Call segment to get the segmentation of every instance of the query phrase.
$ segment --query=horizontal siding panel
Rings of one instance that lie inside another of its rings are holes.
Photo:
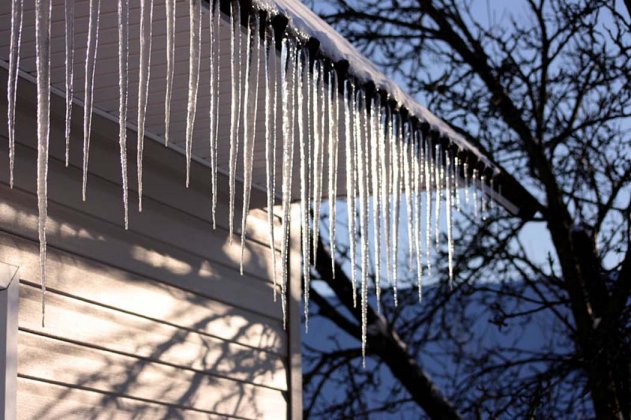
[[[166,253],[170,253],[170,248],[175,247],[196,259],[204,259],[215,265],[221,265],[230,270],[235,270],[239,265],[241,252],[240,239],[230,241],[226,232],[213,230],[209,223],[172,207],[146,199],[144,211],[140,214],[134,209],[135,199],[130,200],[130,228],[126,232],[122,225],[122,201],[119,187],[98,177],[90,177],[88,185],[88,200],[83,202],[80,195],[82,174],[77,168],[64,168],[62,162],[50,159],[49,164],[49,203],[60,202],[71,208],[105,222],[109,232],[131,236],[134,233],[162,242],[154,248],[163,247]],[[246,241],[244,253],[244,272],[252,277],[269,282],[272,278],[272,254],[268,246],[254,241]],[[15,186],[35,195],[36,189],[34,176],[35,172],[36,151],[27,147],[19,146],[16,151]],[[0,177],[1,182],[8,183],[8,173],[3,173]],[[17,192],[6,190],[9,197]],[[278,260],[281,255],[277,252]]]
[[[48,275],[47,288],[91,302],[169,324],[177,327],[195,331],[222,339],[282,355],[286,354],[286,336],[279,321],[258,314],[250,308],[239,308],[187,291],[102,264],[94,262],[54,248],[49,248],[47,265]],[[0,232],[0,259],[20,266],[20,279],[32,283],[39,284],[38,247],[36,242]]]
[[[45,335],[51,335],[73,341],[170,364],[185,369],[189,369],[255,384],[268,386],[283,390],[287,389],[286,376],[281,358],[277,355],[221,340],[138,316],[132,315],[54,293],[46,293],[46,314],[47,324],[45,328],[41,326],[41,293],[39,289],[22,283],[20,290],[19,328]],[[196,324],[199,330],[216,315],[210,313]],[[139,304],[152,304],[138,295]],[[239,335],[238,329],[229,335]],[[176,312],[182,311],[178,306]]]
[[[175,248],[156,247],[161,245],[133,233],[111,229],[96,223],[90,218],[59,205],[49,202],[49,213],[48,227],[49,249],[54,247],[138,274],[172,284],[232,305],[247,308],[270,317],[278,319],[282,318],[280,305],[272,301],[272,284],[239,275],[238,271],[230,269],[201,258],[197,258]],[[8,194],[5,187],[0,184],[0,193],[6,196],[11,202],[0,202],[0,224],[5,232],[36,240],[37,215],[33,211],[37,204],[34,197],[15,189]]]
[[[25,332],[20,332],[18,349],[20,356],[18,362],[18,374],[21,375],[64,384],[74,384],[122,396],[127,396],[160,403],[177,405],[181,407],[253,418],[284,418],[286,411],[286,404],[282,392],[240,382],[214,377],[197,372],[186,371],[165,365],[101,350],[79,346],[69,343]]]
[[[218,419],[227,417],[196,411],[183,409],[170,405],[153,403],[90,390],[50,383],[23,377],[19,377],[17,383],[17,403],[19,408],[17,419],[22,420],[40,419],[45,420],[70,419],[90,419],[94,420],[144,418],[184,418],[188,420]]]

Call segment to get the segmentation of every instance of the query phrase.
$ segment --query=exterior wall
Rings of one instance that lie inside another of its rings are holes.
[[[81,109],[76,109],[71,166],[63,167],[63,100],[53,97],[49,171],[48,273],[45,328],[41,324],[37,234],[35,109],[33,84],[20,82],[18,106],[15,188],[8,189],[8,169],[0,171],[0,261],[19,267],[19,285],[17,403],[18,418],[208,417],[213,415],[258,418],[300,418],[300,316],[300,266],[298,250],[292,249],[290,265],[292,276],[289,333],[283,330],[280,302],[273,302],[271,255],[267,242],[267,216],[263,210],[251,210],[247,232],[244,275],[239,275],[240,233],[228,242],[226,180],[221,176],[216,231],[210,225],[209,169],[193,164],[191,188],[184,188],[184,157],[151,141],[145,141],[145,178],[143,212],[138,215],[135,188],[135,148],[129,149],[130,229],[124,231],[116,125],[94,116],[87,203],[81,201]],[[260,192],[252,191],[252,208],[261,207],[265,200]],[[240,226],[240,198],[235,209],[235,226]],[[7,146],[0,148],[0,161],[8,162]],[[0,86],[6,86],[6,72],[0,71]],[[292,245],[298,246],[296,229],[292,229]],[[2,101],[0,116],[6,116],[6,104]],[[2,143],[8,144],[5,132],[1,132]],[[128,142],[135,147],[134,132]]]

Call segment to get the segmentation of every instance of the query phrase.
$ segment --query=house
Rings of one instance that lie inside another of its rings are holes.
[[[0,115],[8,120],[0,160],[14,163],[0,170],[0,364],[5,379],[0,388],[0,411],[8,418],[171,418],[176,417],[301,418],[300,334],[303,261],[310,262],[310,242],[308,208],[330,195],[357,198],[361,216],[355,229],[366,236],[368,211],[389,211],[394,221],[403,195],[419,216],[422,191],[432,198],[431,188],[443,190],[448,204],[458,188],[477,187],[512,212],[531,211],[518,206],[520,192],[510,188],[510,180],[485,156],[405,94],[336,33],[295,0],[208,3],[197,0],[145,0],[121,4],[129,7],[128,24],[119,24],[118,3],[95,0],[54,1],[48,17],[48,0],[24,0],[19,54],[15,53],[18,30],[12,30],[11,14],[23,1],[13,0],[0,4],[0,86],[10,99],[0,105]],[[74,70],[69,145],[66,158],[68,68]],[[18,67],[15,109],[10,96],[12,62]],[[170,106],[169,145],[165,148],[165,105]],[[368,195],[383,197],[382,208],[368,209]],[[175,4],[172,45],[166,12]],[[174,77],[170,99],[166,87],[171,63]],[[418,216],[411,223],[420,242],[421,221]],[[359,241],[357,252],[367,256],[367,242]],[[119,74],[125,74],[129,81],[119,89]],[[120,112],[128,112],[121,136]],[[120,92],[127,93],[127,107],[121,107]],[[9,112],[15,115],[14,132],[10,127]],[[129,49],[120,50],[122,33]],[[73,26],[73,36],[66,38],[66,29]],[[276,189],[270,200],[270,181]],[[45,35],[50,18],[50,39]]]

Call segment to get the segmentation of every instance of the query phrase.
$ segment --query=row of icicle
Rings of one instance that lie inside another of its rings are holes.
[[[309,48],[289,36],[277,41],[273,27],[257,13],[251,14],[243,32],[241,27],[239,1],[229,2],[229,24],[222,23],[220,1],[210,4],[209,39],[203,48],[210,48],[210,132],[209,141],[212,201],[212,224],[214,229],[217,194],[217,146],[219,139],[219,85],[226,82],[231,84],[229,132],[229,239],[233,237],[236,175],[239,147],[243,147],[243,208],[241,224],[241,274],[243,270],[243,252],[252,178],[252,169],[258,108],[263,108],[269,238],[273,264],[274,300],[277,293],[277,279],[273,209],[276,197],[277,129],[281,134],[281,264],[280,289],[284,325],[286,319],[290,208],[295,155],[299,158],[300,217],[306,328],[309,314],[310,267],[315,264],[319,233],[320,202],[329,199],[329,251],[336,256],[336,204],[340,151],[344,154],[351,276],[354,304],[359,293],[362,317],[362,348],[365,354],[369,278],[370,270],[379,308],[382,280],[391,286],[396,305],[399,272],[398,243],[407,239],[409,250],[408,268],[416,272],[419,301],[422,296],[422,278],[432,273],[431,250],[439,245],[442,204],[446,228],[449,284],[454,280],[453,211],[460,211],[462,202],[473,207],[476,216],[486,211],[487,203],[484,192],[494,188],[482,167],[474,168],[460,158],[456,147],[444,147],[426,137],[419,124],[376,95],[370,95],[350,79],[340,80],[331,62],[310,56]],[[37,180],[43,324],[46,271],[47,177],[50,97],[50,26],[51,0],[36,0],[37,135],[38,139]],[[119,135],[125,230],[128,225],[127,134],[128,101],[129,0],[118,0]],[[142,178],[143,144],[151,64],[153,0],[140,0],[140,53],[137,126],[138,208],[142,212]],[[202,0],[190,0],[189,5],[189,59],[186,140],[186,187],[190,184],[193,132],[196,117],[202,40]],[[98,45],[100,0],[90,0],[88,34],[86,42],[83,130],[83,171],[82,198],[86,199],[94,78]],[[13,0],[12,9],[8,88],[8,123],[10,154],[10,183],[12,188],[15,147],[14,121],[21,38],[23,0]],[[64,0],[65,19],[66,167],[69,162],[70,132],[74,77],[74,0]],[[165,146],[169,141],[174,72],[176,0],[166,0],[166,47]],[[220,31],[230,30],[230,81],[219,80]],[[403,203],[406,207],[404,223],[408,238],[398,238]],[[329,187],[326,196],[322,189],[325,176]],[[374,266],[369,270],[370,252]],[[264,93],[259,97],[259,82]],[[276,54],[280,43],[280,59]]]

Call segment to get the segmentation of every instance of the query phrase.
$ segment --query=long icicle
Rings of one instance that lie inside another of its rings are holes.
[[[374,245],[375,277],[374,282],[378,308],[380,311],[380,295],[381,289],[380,285],[381,267],[381,226],[379,222],[381,215],[381,191],[380,166],[378,149],[380,144],[379,139],[379,127],[378,127],[380,111],[380,100],[378,96],[371,101],[370,112],[370,128],[371,132],[370,151],[370,157],[372,201],[373,216],[372,220],[374,240]]]
[[[422,242],[421,213],[422,204],[421,203],[421,189],[422,173],[420,167],[420,163],[422,159],[422,154],[420,133],[417,129],[413,131],[412,141],[413,140],[412,158],[413,190],[414,228],[415,251],[417,272],[417,284],[419,303],[422,299],[422,283],[423,277],[422,254],[422,250],[421,246]]]
[[[393,174],[392,179],[393,202],[392,211],[392,277],[393,299],[395,307],[398,305],[398,244],[400,204],[400,174],[401,170],[400,167],[401,149],[402,147],[400,135],[401,125],[401,118],[399,113],[393,114],[393,126],[391,127],[393,134],[391,139],[392,161]]]
[[[168,146],[170,135],[171,101],[172,103],[173,84],[175,69],[175,33],[176,11],[176,0],[165,0],[166,16],[166,57],[167,65],[165,99],[165,111],[164,116],[165,120],[164,131],[164,145]]]
[[[303,58],[301,76],[298,87],[298,105],[297,103],[299,135],[298,139],[300,150],[300,195],[301,217],[301,243],[304,292],[304,303],[305,331],[308,332],[309,322],[310,273],[310,228],[309,211],[310,207],[309,184],[309,168],[308,140],[304,134],[308,129],[308,123],[309,113],[304,113],[303,106],[305,102],[308,108],[309,102],[304,100],[303,95],[306,86],[307,92],[310,88],[309,66],[310,60],[308,48],[302,50]]]
[[[448,253],[448,272],[449,284],[450,291],[453,287],[453,250],[452,227],[452,212],[453,200],[452,189],[453,187],[451,174],[452,170],[453,161],[451,156],[449,150],[445,150],[445,171],[447,175],[445,180],[446,198],[446,203],[445,207],[446,213],[447,247]]]
[[[82,193],[82,201],[86,199],[89,153],[93,102],[93,90],[95,66],[98,44],[99,18],[100,12],[100,0],[90,0],[87,46],[86,50],[85,67],[84,106],[83,137],[83,170]]]
[[[74,94],[74,55],[75,51],[74,40],[74,0],[65,0],[64,5],[65,37],[65,123],[65,166],[68,167],[69,163],[69,153],[72,109]]]
[[[201,38],[201,0],[190,0],[189,7],[189,68],[188,91],[186,131],[185,135],[186,143],[186,187],[188,188],[190,184],[190,175],[192,155],[193,137],[197,106],[197,101],[199,81]]]
[[[351,272],[351,280],[353,292],[353,307],[356,307],[357,301],[356,278],[356,266],[355,259],[356,255],[355,196],[355,185],[354,144],[353,116],[351,112],[352,99],[354,95],[354,87],[347,78],[344,85],[345,132],[346,174],[347,206]]]
[[[434,159],[435,183],[435,212],[434,223],[435,243],[437,248],[440,243],[440,231],[439,227],[442,196],[442,189],[444,185],[443,181],[442,168],[442,150],[439,144],[436,144],[435,149]]]
[[[356,123],[355,128],[357,134],[355,138],[359,190],[360,202],[360,210],[361,262],[361,279],[362,345],[362,366],[365,367],[366,344],[367,329],[368,283],[368,245],[369,241],[368,234],[368,210],[366,169],[367,163],[367,150],[368,146],[365,141],[367,137],[367,108],[365,94],[362,90],[358,90],[357,95],[360,98],[355,98]]]
[[[231,244],[233,240],[234,222],[235,181],[239,139],[239,127],[241,103],[241,42],[241,14],[238,0],[230,1],[231,9],[231,82],[232,87],[231,98],[231,115],[230,138],[229,165],[229,243]]]
[[[244,128],[252,124],[248,129],[249,136],[244,136],[244,172],[243,205],[241,231],[241,248],[240,271],[243,275],[243,263],[244,255],[247,220],[249,212],[250,197],[252,181],[252,165],[254,154],[254,150],[256,135],[256,125],[258,109],[258,94],[260,63],[260,37],[259,14],[253,14],[253,32],[250,33],[251,45],[250,50],[247,50],[250,57],[250,74],[246,75],[247,79],[253,82],[252,89],[253,99],[244,101],[248,107],[247,118],[244,122]],[[252,72],[252,65],[254,68]]]
[[[15,144],[15,113],[16,103],[21,40],[23,16],[23,0],[12,0],[11,23],[11,32],[9,56],[9,65],[7,87],[7,100],[8,104],[7,111],[7,120],[9,143],[9,166],[10,188],[13,188],[14,178]]]
[[[408,120],[403,124],[403,175],[405,196],[406,208],[407,235],[409,251],[408,254],[408,270],[412,272],[414,262],[415,244],[413,232],[413,218],[412,195],[412,191],[411,162],[410,158],[411,150],[411,128]]]
[[[38,226],[38,232],[40,251],[40,277],[42,293],[42,328],[45,324],[46,265],[46,259],[47,197],[48,154],[50,123],[50,24],[51,4],[50,0],[36,0],[35,6],[36,10],[36,63],[37,85],[37,138],[38,142],[37,165]]]
[[[211,26],[210,31],[212,39],[211,46],[211,69],[213,77],[211,80],[211,86],[212,92],[211,99],[212,105],[211,126],[210,149],[211,180],[212,202],[211,206],[212,220],[212,228],[216,229],[217,182],[217,156],[218,154],[217,147],[219,139],[219,124],[220,114],[219,99],[220,97],[219,92],[221,77],[220,55],[221,51],[220,33],[221,29],[221,18],[220,1],[216,0],[213,13],[211,20]]]
[[[152,32],[152,24],[153,0],[141,0],[140,39],[139,83],[138,92],[138,113],[137,122],[138,126],[137,135],[137,170],[138,188],[139,212],[143,211],[142,210],[143,180],[143,156],[144,142],[145,120],[150,74],[150,68]]]
[[[270,30],[269,36],[270,40],[268,45],[268,33],[264,39],[265,62],[264,60],[265,86],[265,120],[266,124],[265,129],[266,147],[265,151],[266,157],[266,176],[269,240],[269,244],[272,258],[273,296],[275,302],[277,298],[277,270],[275,240],[274,218],[275,184],[276,150],[276,96],[277,92],[276,85],[277,81],[276,58],[270,64],[270,57],[275,53],[276,49],[274,31]]]
[[[384,242],[386,270],[386,275],[388,286],[392,286],[391,242],[391,208],[392,186],[391,188],[392,172],[392,152],[390,138],[390,130],[392,122],[392,117],[391,108],[385,104],[385,118],[383,130],[380,141],[381,143],[381,170],[383,183],[382,192],[382,196],[383,214],[382,221],[384,232]]]
[[[470,193],[470,189],[468,167],[468,158],[466,158],[463,165],[463,177],[465,200],[465,204],[466,204],[469,209],[470,207],[470,199],[469,201]]]
[[[127,158],[127,129],[126,125],[127,121],[128,105],[128,30],[129,8],[128,0],[118,0],[118,32],[119,44],[118,48],[119,96],[119,142],[120,152],[121,174],[123,195],[124,215],[124,226],[127,231],[128,228],[129,215],[128,208],[128,181]]]
[[[282,193],[283,197],[282,204],[283,209],[282,232],[283,237],[281,253],[282,266],[281,299],[283,315],[283,325],[286,329],[286,321],[288,261],[290,217],[291,196],[293,164],[294,137],[292,132],[293,118],[293,109],[294,69],[295,52],[294,47],[289,45],[289,41],[285,38],[282,42],[281,64],[282,108],[283,150],[283,184]]]
[[[431,169],[431,150],[429,141],[425,136],[422,139],[423,144],[422,145],[424,152],[424,157],[423,161],[424,169],[425,193],[425,245],[426,261],[428,273],[430,277],[432,272],[431,255],[431,232],[432,190],[431,179],[433,171]]]
[[[312,250],[313,255],[312,257],[314,266],[316,264],[316,260],[319,237],[319,228],[320,222],[319,218],[322,196],[324,145],[324,134],[325,130],[323,117],[325,113],[324,78],[324,70],[323,63],[316,61],[314,65],[314,71],[312,97],[312,101],[313,107],[312,111],[314,132],[313,177],[312,197],[313,219]]]
[[[329,194],[329,239],[333,278],[335,278],[335,256],[336,212],[338,157],[339,140],[338,133],[338,89],[337,76],[335,70],[331,69],[329,73],[328,117],[329,125],[329,146],[328,150],[329,162],[328,190]]]

